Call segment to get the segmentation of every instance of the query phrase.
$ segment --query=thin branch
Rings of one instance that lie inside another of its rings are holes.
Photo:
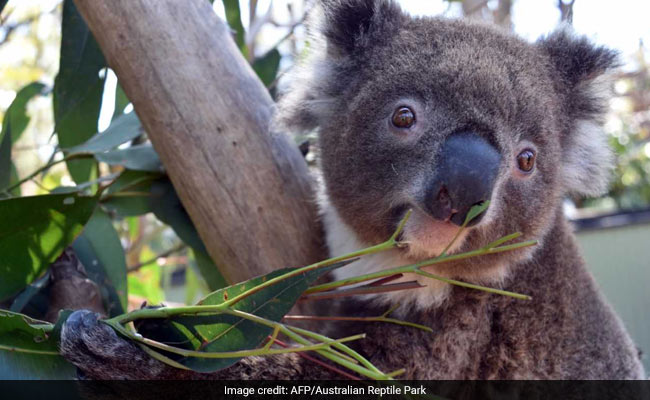
[[[181,251],[187,247],[185,243],[181,243],[176,246],[145,261],[129,267],[127,269],[127,273],[131,273],[137,271],[141,268],[156,261],[161,258],[165,258],[170,256],[172,254]]]
[[[3,190],[9,192],[20,186],[24,183],[31,180],[37,176],[41,172],[50,168],[55,165],[75,159],[86,158],[92,158],[94,154],[88,153],[76,153],[68,155],[60,160],[54,161],[38,169],[26,177],[12,185]]]

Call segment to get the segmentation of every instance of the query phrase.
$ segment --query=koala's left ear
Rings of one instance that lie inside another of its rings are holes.
[[[562,130],[563,166],[563,180],[566,191],[581,195],[592,196],[600,195],[607,190],[613,164],[613,156],[607,142],[607,137],[601,126],[611,93],[609,81],[605,78],[608,72],[619,65],[617,52],[610,49],[592,44],[587,38],[576,35],[569,27],[564,27],[549,36],[538,41],[537,45],[548,58],[555,89],[561,100],[565,114]]]

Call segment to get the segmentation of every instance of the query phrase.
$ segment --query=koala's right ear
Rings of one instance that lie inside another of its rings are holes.
[[[384,41],[396,31],[405,17],[399,6],[391,0],[319,0],[319,5],[323,14],[320,30],[326,39],[329,52],[333,55],[348,55],[357,53],[365,48],[376,45]]]

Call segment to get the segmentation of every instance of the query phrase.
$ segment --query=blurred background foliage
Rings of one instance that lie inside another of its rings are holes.
[[[85,194],[97,199],[99,206],[75,223],[86,227],[72,245],[93,280],[110,284],[102,286],[105,301],[117,309],[139,307],[142,302],[191,303],[203,295],[226,284],[211,260],[175,193],[113,72],[109,68],[70,0],[0,0],[0,118],[3,122],[0,134],[0,197],[7,199],[62,193]],[[648,50],[640,37],[628,36],[637,50],[623,54],[626,64],[614,79],[615,97],[605,126],[618,160],[615,177],[609,194],[599,199],[570,199],[573,216],[586,212],[642,208],[650,205],[650,74],[648,67]],[[274,97],[284,84],[284,73],[290,69],[308,41],[304,26],[305,13],[312,2],[305,0],[213,0],[213,9],[229,23],[239,48]],[[408,11],[429,7],[437,14],[483,19],[517,32],[518,23],[516,7],[545,7],[556,16],[553,25],[563,21],[570,23],[574,16],[574,1],[550,0],[543,3],[531,0],[420,0],[402,2]],[[30,285],[16,296],[0,296],[0,302],[10,303],[17,312],[35,306],[46,266],[35,270],[25,283]]]

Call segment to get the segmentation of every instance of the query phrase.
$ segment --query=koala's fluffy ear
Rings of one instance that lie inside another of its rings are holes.
[[[612,50],[592,44],[587,38],[576,35],[570,28],[565,26],[549,36],[540,40],[537,44],[549,58],[552,77],[565,112],[562,136],[563,144],[563,180],[566,191],[580,195],[593,196],[601,194],[607,190],[613,164],[613,156],[607,142],[607,138],[601,127],[603,118],[611,93],[607,72],[618,66],[618,53]]]
[[[310,35],[303,59],[290,73],[291,82],[286,92],[281,98],[277,109],[275,121],[279,128],[299,132],[308,132],[320,126],[335,109],[334,105],[341,94],[352,86],[358,75],[354,70],[362,65],[364,55],[372,48],[380,46],[392,37],[407,17],[392,0],[317,0],[309,15],[307,26]]]
[[[322,24],[320,28],[327,41],[328,51],[334,54],[354,54],[368,45],[375,45],[385,40],[397,29],[401,20],[405,18],[399,6],[390,0],[319,0],[323,13]]]

